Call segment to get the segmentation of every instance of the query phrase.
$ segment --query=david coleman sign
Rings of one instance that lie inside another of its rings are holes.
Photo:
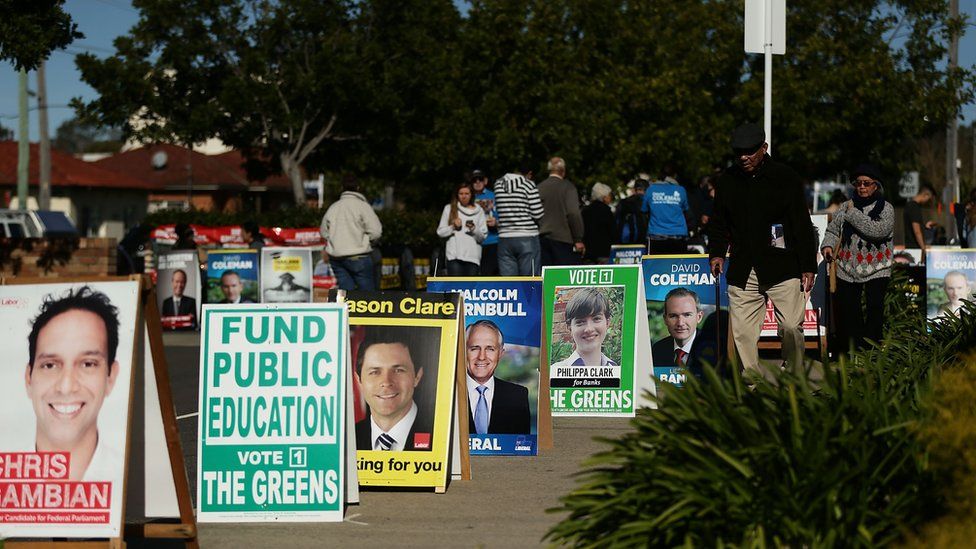
[[[344,471],[344,417],[348,330],[345,309],[334,304],[277,306],[267,304],[235,308],[207,305],[204,311],[201,366],[197,497],[200,521],[231,522],[288,521],[338,521],[342,519]]]

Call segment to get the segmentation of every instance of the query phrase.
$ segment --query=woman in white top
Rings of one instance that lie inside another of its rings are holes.
[[[484,210],[474,202],[474,190],[469,183],[461,183],[455,188],[451,202],[444,208],[437,231],[440,237],[447,238],[446,247],[447,268],[449,276],[478,276],[481,257],[481,243],[487,235],[487,228]]]

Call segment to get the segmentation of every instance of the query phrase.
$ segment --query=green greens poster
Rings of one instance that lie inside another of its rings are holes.
[[[197,496],[200,522],[342,521],[345,500],[348,351],[348,316],[344,304],[252,304],[244,306],[206,305],[203,312],[200,387]]]
[[[651,371],[650,349],[641,265],[604,265],[572,267],[547,267],[543,269],[544,309],[546,314],[545,347],[552,416],[634,416],[637,406],[654,406],[648,396],[656,393]]]

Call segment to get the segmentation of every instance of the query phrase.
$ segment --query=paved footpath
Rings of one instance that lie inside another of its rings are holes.
[[[563,515],[545,512],[576,485],[573,475],[579,470],[582,461],[606,446],[593,440],[595,436],[614,437],[631,430],[628,420],[621,418],[554,418],[554,449],[533,458],[471,456],[473,481],[453,481],[446,493],[362,491],[360,504],[348,506],[344,523],[296,524],[204,524],[199,526],[199,538],[203,548],[280,547],[295,549],[309,547],[536,547],[546,545],[540,539]],[[177,415],[186,417],[179,421],[190,481],[195,483],[196,451],[196,416],[198,375],[198,334],[166,334],[165,341]]]

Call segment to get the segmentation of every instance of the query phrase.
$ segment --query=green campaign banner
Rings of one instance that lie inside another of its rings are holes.
[[[654,394],[655,387],[651,374],[650,346],[641,265],[603,265],[572,267],[545,267],[543,273],[546,349],[552,415],[557,416],[634,416],[637,406],[654,406],[648,397]]]
[[[206,305],[203,312],[200,385],[197,497],[199,522],[342,521],[344,504],[348,347],[348,316],[343,304],[254,304],[245,306]]]

